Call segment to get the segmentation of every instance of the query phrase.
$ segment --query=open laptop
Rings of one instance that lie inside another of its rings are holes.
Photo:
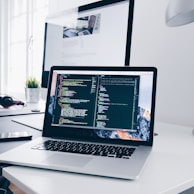
[[[55,66],[51,68],[50,74],[44,123],[42,137],[38,138],[13,149],[0,155],[0,162],[18,165],[73,172],[125,179],[136,179],[139,177],[143,167],[152,149],[153,141],[156,82],[157,70],[153,67],[69,67]]]

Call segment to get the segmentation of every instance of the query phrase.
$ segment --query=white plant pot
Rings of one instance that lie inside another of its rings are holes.
[[[40,94],[41,94],[40,88],[25,88],[26,102],[32,103],[36,103],[39,102],[40,98]]]

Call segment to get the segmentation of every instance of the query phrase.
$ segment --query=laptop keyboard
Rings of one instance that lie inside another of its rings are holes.
[[[82,154],[93,155],[109,157],[120,158],[126,159],[130,159],[131,155],[134,153],[135,149],[134,147],[130,147],[122,146],[118,147],[118,146],[95,144],[91,143],[73,142],[69,141],[53,140],[48,140],[43,143],[32,147],[33,149],[46,150],[62,152],[77,153]]]

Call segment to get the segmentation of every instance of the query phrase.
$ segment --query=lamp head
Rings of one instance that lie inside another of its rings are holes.
[[[167,25],[172,27],[184,25],[189,23],[194,22],[194,0],[170,0],[166,11],[166,17],[165,15],[166,23]]]

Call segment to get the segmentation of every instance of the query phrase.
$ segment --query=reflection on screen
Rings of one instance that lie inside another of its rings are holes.
[[[59,21],[47,21],[46,32],[45,48],[44,59],[44,70],[49,71],[51,66],[55,65],[62,66],[124,66],[125,64],[128,24],[129,5],[129,1],[126,0],[108,5],[82,11],[74,10],[75,13],[67,14],[65,13],[61,14]],[[127,50],[127,54],[131,51]],[[129,37],[132,35],[128,35]]]

